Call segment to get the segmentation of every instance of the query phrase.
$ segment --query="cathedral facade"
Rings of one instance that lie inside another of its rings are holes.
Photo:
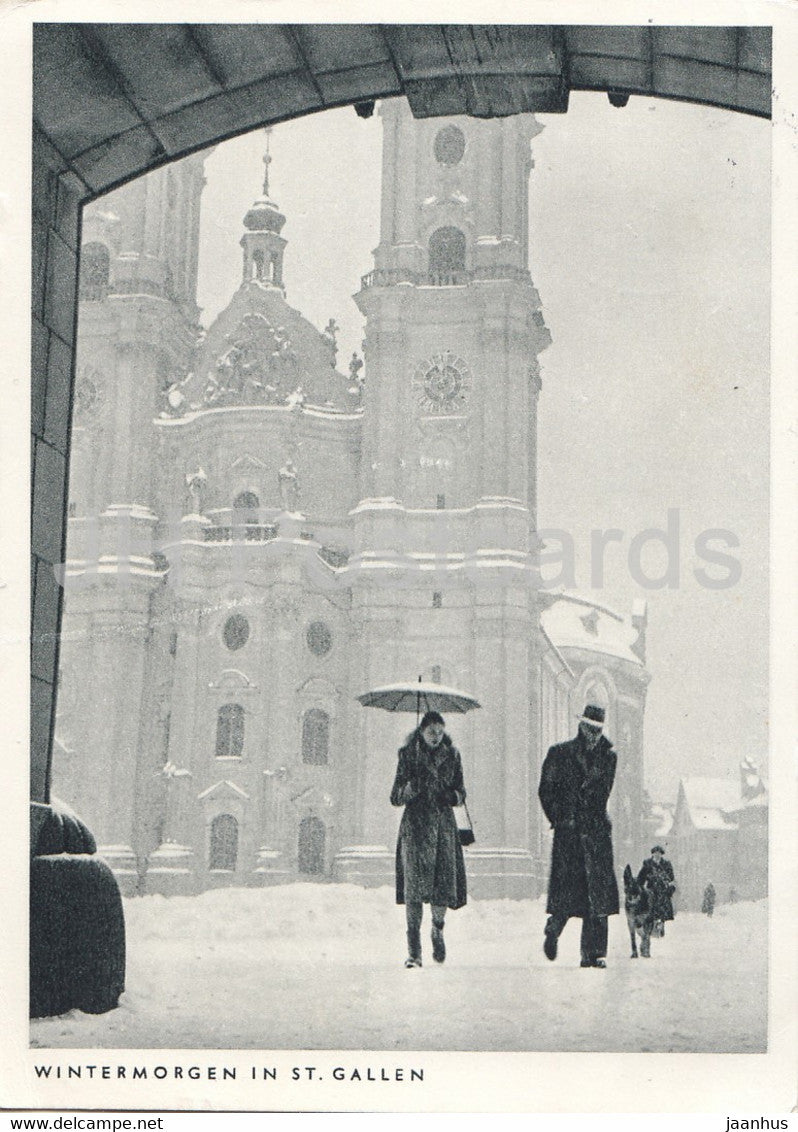
[[[366,884],[391,883],[397,814],[388,803],[397,749],[416,720],[361,707],[355,697],[374,686],[421,677],[475,694],[482,708],[446,721],[461,752],[477,842],[466,852],[471,890],[476,896],[534,896],[544,884],[549,836],[536,796],[540,764],[549,745],[573,734],[584,701],[602,702],[620,763],[611,805],[619,858],[639,853],[643,804],[643,721],[646,689],[644,608],[627,618],[578,597],[546,592],[536,568],[537,405],[541,390],[539,356],[550,341],[528,265],[528,194],[532,141],[541,128],[530,114],[501,120],[415,119],[399,100],[384,102],[381,226],[374,262],[355,299],[365,323],[363,354],[339,366],[335,323],[317,330],[285,301],[283,215],[270,194],[268,156],[263,190],[242,221],[242,284],[206,333],[199,332],[196,287],[203,157],[197,154],[118,190],[85,210],[63,633],[52,788],[92,825],[103,851],[127,892],[191,893],[211,887],[329,878]]]

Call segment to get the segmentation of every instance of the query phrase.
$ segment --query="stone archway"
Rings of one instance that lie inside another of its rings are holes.
[[[768,118],[771,98],[771,33],[768,27],[595,27],[571,25],[179,25],[49,23],[34,26],[32,368],[33,497],[32,558],[31,798],[47,802],[61,604],[53,567],[64,558],[67,469],[70,437],[80,214],[82,203],[148,170],[252,128],[351,103],[362,117],[372,113],[374,99],[405,95],[416,117],[459,114],[492,117],[528,111],[565,113],[571,90],[605,91],[619,108],[634,94],[706,103]]]

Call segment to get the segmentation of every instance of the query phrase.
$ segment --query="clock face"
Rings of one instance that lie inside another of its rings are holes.
[[[466,404],[467,392],[470,387],[470,375],[467,365],[462,358],[448,351],[423,361],[418,367],[414,376],[413,384],[416,391],[419,405],[424,412],[431,414],[452,414],[463,410]]]

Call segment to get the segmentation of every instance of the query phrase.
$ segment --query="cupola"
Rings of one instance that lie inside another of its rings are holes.
[[[283,274],[283,258],[286,241],[280,234],[286,219],[269,195],[269,167],[272,160],[269,151],[270,130],[266,129],[267,150],[264,156],[264,177],[262,194],[254,201],[244,218],[245,231],[240,242],[244,251],[243,262],[243,284],[254,283],[266,287],[275,287],[284,293]]]

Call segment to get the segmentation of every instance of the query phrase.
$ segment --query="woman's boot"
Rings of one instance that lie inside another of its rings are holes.
[[[416,926],[407,930],[408,957],[405,961],[405,967],[409,968],[422,966],[421,940],[420,937],[420,926]]]
[[[433,960],[438,963],[444,963],[446,956],[446,950],[443,933],[444,925],[444,921],[442,917],[434,916],[431,932],[432,948]]]
[[[422,967],[420,931],[423,913],[423,905],[419,903],[407,903],[406,911],[408,957],[405,961],[405,968]]]

